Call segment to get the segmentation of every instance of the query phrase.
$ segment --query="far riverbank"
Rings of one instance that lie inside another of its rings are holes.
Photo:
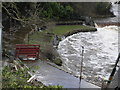
[[[58,25],[54,26],[52,29],[48,29],[41,31],[37,31],[30,35],[29,36],[29,44],[40,44],[40,59],[43,60],[49,60],[60,66],[62,65],[62,61],[57,51],[57,46],[61,40],[68,36],[72,35],[79,32],[91,32],[96,31],[98,30],[94,27],[82,25]]]

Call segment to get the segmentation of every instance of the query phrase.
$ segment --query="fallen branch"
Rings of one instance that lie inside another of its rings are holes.
[[[26,82],[30,83],[28,82],[32,82],[36,79],[36,75],[34,75]]]

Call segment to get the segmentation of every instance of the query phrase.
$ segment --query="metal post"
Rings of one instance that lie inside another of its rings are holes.
[[[119,54],[114,67],[110,76],[108,81],[107,86],[108,87],[111,82],[116,71],[116,68],[119,61],[120,56],[120,52]]]
[[[79,90],[80,88],[82,76],[82,72],[83,64],[83,57],[84,51],[84,47],[82,45],[82,54],[81,65],[80,72],[79,85]]]

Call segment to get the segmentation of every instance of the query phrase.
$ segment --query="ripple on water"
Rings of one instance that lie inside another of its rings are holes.
[[[60,43],[58,47],[58,51],[63,60],[63,68],[67,70],[69,72],[77,76],[79,76],[79,74],[81,63],[81,57],[82,59],[81,53],[82,49],[81,46],[84,46],[84,59],[83,70],[83,74],[86,80],[87,80],[93,83],[101,84],[100,80],[103,78],[109,79],[108,78],[108,77],[110,74],[114,64],[118,54],[118,33],[116,28],[118,27],[114,26],[108,26],[106,27],[100,28],[99,27],[97,32],[90,32],[78,33],[68,37],[62,41]]]

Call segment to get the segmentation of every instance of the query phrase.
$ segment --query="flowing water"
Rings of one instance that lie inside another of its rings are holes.
[[[80,74],[80,69],[82,57],[82,48],[80,47],[84,46],[84,50],[83,65],[83,78],[88,81],[94,83],[98,85],[101,85],[103,77],[104,79],[108,79],[108,78],[112,70],[118,55],[118,26],[106,26],[104,27],[97,27],[97,30],[99,31],[93,32],[81,32],[68,37],[59,43],[58,50],[59,53],[63,61],[63,68],[70,73],[71,73],[76,76],[79,76]],[[111,19],[110,18],[108,19],[107,17],[107,20],[111,20],[116,21],[116,18],[118,17],[116,11],[117,7],[113,5],[113,9],[112,9],[117,17]],[[120,65],[119,63],[118,68]]]
[[[111,13],[112,11],[115,16],[116,17],[110,17],[102,19],[95,20],[95,22],[102,23],[100,22],[105,23],[118,23],[119,22],[120,24],[120,4],[114,4],[114,2],[112,2],[112,4]]]

